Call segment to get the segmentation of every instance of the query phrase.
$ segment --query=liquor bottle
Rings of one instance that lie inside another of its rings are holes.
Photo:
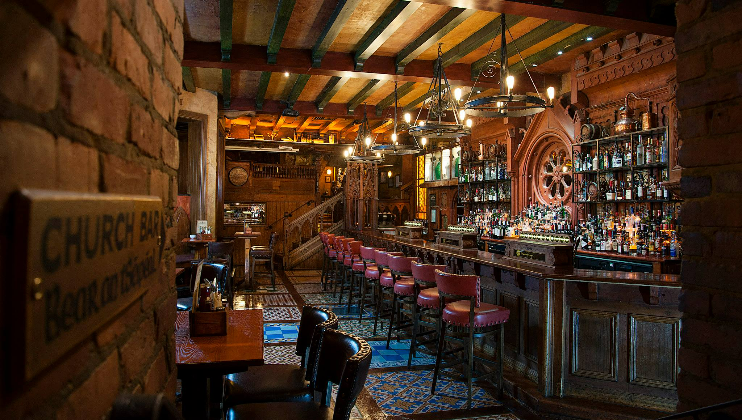
[[[623,166],[623,155],[618,145],[615,146],[613,157],[612,166],[615,168],[619,168]]]
[[[636,165],[643,165],[645,164],[645,160],[644,149],[643,140],[641,136],[639,136],[638,139],[637,143],[636,160]]]
[[[650,164],[655,163],[654,160],[654,148],[652,142],[652,138],[648,136],[644,152],[645,156],[645,162],[646,164]]]
[[[624,148],[624,162],[625,166],[631,166],[632,164],[632,149],[629,141],[627,141]]]
[[[623,193],[625,189],[622,182],[617,182],[616,193],[616,200],[623,200]]]
[[[668,159],[668,151],[666,138],[664,134],[660,135],[660,141],[661,145],[660,147],[661,151],[660,156],[660,162],[663,163],[667,163]]]
[[[624,199],[628,200],[632,200],[632,190],[630,174],[627,174],[627,179],[625,185],[624,183],[624,188],[625,192],[624,195]]]
[[[609,150],[606,150],[603,155],[604,161],[603,169],[610,169],[611,167],[611,156],[609,152]]]
[[[593,156],[592,161],[591,170],[598,170],[599,168],[598,156],[597,151]]]
[[[674,231],[673,231],[671,235],[670,244],[670,257],[673,258],[677,257],[677,244],[676,235]]]
[[[644,188],[642,179],[641,178],[637,180],[636,179],[637,189],[637,199],[639,200],[643,200],[644,198]]]

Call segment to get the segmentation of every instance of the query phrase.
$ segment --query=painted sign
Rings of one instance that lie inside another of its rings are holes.
[[[29,380],[106,323],[143,294],[151,282],[160,280],[158,274],[162,255],[164,230],[161,199],[157,197],[102,194],[85,194],[36,190],[22,190],[18,202],[13,246],[16,250],[14,284],[24,286],[25,299],[17,295],[14,300],[21,306],[14,311],[25,318],[23,323],[16,322],[14,337],[23,342],[23,377]]]

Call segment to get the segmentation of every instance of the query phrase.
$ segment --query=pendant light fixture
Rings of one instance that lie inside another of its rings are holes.
[[[397,112],[398,106],[397,81],[395,81],[394,98],[395,96],[393,124],[394,122],[393,132],[391,136],[391,144],[378,144],[371,147],[371,150],[379,153],[394,155],[416,154],[420,152],[421,148],[417,142],[417,139],[413,136],[412,138],[413,144],[405,144],[400,142],[401,139],[399,135],[402,132],[409,131],[411,120],[411,116],[407,111],[404,115],[404,123],[398,123]]]
[[[374,142],[370,128],[369,129],[365,103],[364,105],[364,115],[362,120],[358,129],[357,135],[354,142],[354,146],[345,151],[344,154],[346,159],[356,161],[378,161],[382,160],[381,154],[372,150],[372,145]]]
[[[519,95],[513,94],[515,78],[509,74],[507,61],[508,59],[506,37],[507,28],[504,14],[501,14],[501,38],[499,63],[493,58],[489,60],[480,72],[476,80],[478,81],[480,77],[487,77],[494,72],[495,65],[499,64],[500,70],[500,94],[467,101],[464,107],[467,114],[482,117],[520,117],[532,115],[542,112],[547,108],[553,107],[554,91],[553,86],[547,89],[548,102],[542,97],[540,93],[536,96],[523,94]],[[517,51],[525,70],[533,84],[534,90],[538,92],[537,88],[519,51]]]
[[[410,127],[409,133],[416,138],[420,136],[425,143],[439,139],[454,140],[471,134],[471,121],[466,123],[462,120],[458,103],[454,95],[460,95],[460,89],[453,93],[446,76],[442,62],[441,43],[438,47],[438,56],[434,64],[434,76],[424,102],[420,109],[416,123]],[[424,120],[420,119],[423,109],[428,110]],[[445,121],[444,118],[453,116],[452,120]]]

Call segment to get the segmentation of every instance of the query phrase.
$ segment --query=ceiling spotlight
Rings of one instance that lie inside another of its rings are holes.
[[[427,138],[422,136],[421,141],[422,146],[425,146],[427,143]]]
[[[404,116],[404,121],[408,124],[410,123],[411,119],[411,114],[409,113],[405,113]]]
[[[537,65],[538,64],[534,63],[533,62],[532,67],[537,67]]]
[[[563,54],[563,50],[562,52],[561,50],[557,52],[558,55],[562,55]]]
[[[589,35],[586,39],[586,41],[591,41],[594,39],[590,36]]]
[[[289,77],[289,72],[284,72],[284,76],[287,77]]]
[[[460,100],[462,95],[462,91],[460,88],[456,88],[454,91],[454,96],[457,102],[458,101]]]
[[[332,169],[328,168],[326,171],[327,176],[328,175],[331,175],[332,173]]]
[[[462,120],[462,122],[465,118],[465,110],[463,109],[462,108],[459,112],[459,120]]]
[[[467,127],[471,128],[473,124],[473,121],[471,119],[467,119],[466,122]]]

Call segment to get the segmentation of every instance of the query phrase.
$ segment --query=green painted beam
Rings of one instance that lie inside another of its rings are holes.
[[[557,56],[559,51],[566,52],[585,44],[587,37],[597,38],[610,33],[613,29],[601,27],[588,27],[554,44],[543,50],[524,59],[525,65],[530,69],[534,64],[537,66],[551,60]],[[508,68],[510,75],[517,75],[525,71],[524,63],[519,61]]]
[[[513,41],[507,44],[508,59],[518,55],[518,51],[523,51],[556,34],[572,26],[571,23],[555,21],[548,21]],[[499,62],[500,58],[500,48],[498,48],[484,57],[473,63],[471,70],[473,80],[477,80],[477,78],[487,62],[493,59]]]
[[[267,62],[270,64],[276,64],[277,55],[279,50],[296,2],[296,0],[279,0],[270,35],[267,47]]]
[[[454,63],[491,40],[500,35],[501,29],[500,18],[498,17],[486,25],[463,41],[444,53],[442,56],[443,66],[446,67]],[[508,28],[513,26],[522,21],[524,17],[513,15],[506,15],[506,24]]]
[[[191,69],[190,67],[182,67],[182,78],[184,87],[186,91],[191,92],[195,92],[196,89]]]
[[[222,88],[223,108],[229,108],[231,103],[231,69],[222,69]]]
[[[347,77],[343,77],[333,76],[324,87],[316,99],[315,102],[319,113],[322,113],[325,107],[329,102],[345,84],[351,78]]]
[[[377,116],[381,116],[384,110],[388,107],[393,105],[395,100],[395,94],[393,91],[392,93],[380,101],[376,106],[376,112]],[[415,83],[413,82],[408,82],[401,86],[397,88],[397,99],[401,99],[412,91],[414,87]]]
[[[452,8],[443,16],[412,42],[403,48],[395,58],[396,70],[396,74],[403,74],[405,66],[437,42],[473,14],[476,10],[472,9],[456,8]]]
[[[305,87],[311,76],[306,74],[300,74],[296,79],[286,100],[288,103],[293,104],[297,101],[302,92]]]
[[[388,12],[380,20],[376,22],[366,34],[355,53],[355,71],[362,71],[364,62],[385,42],[392,36],[423,3],[411,2],[402,0],[395,3]]]
[[[232,39],[232,28],[233,6],[233,0],[219,0],[220,14],[220,31],[221,47],[222,61],[231,61]]]
[[[347,103],[349,113],[353,113],[356,107],[361,104],[370,96],[380,88],[383,84],[377,79],[372,79]]]
[[[312,49],[312,67],[320,67],[322,59],[336,38],[354,10],[361,0],[339,0],[333,12],[323,30]]]
[[[298,80],[299,74],[293,74],[293,73],[286,76],[280,76],[286,78],[286,82],[280,97],[280,100],[284,102],[288,102],[290,96],[293,90],[297,80]]]
[[[271,76],[271,72],[262,72],[261,75],[257,91],[255,100],[257,109],[261,110],[263,106],[265,96],[267,89]]]
[[[403,111],[408,111],[415,108],[420,104],[427,99],[430,93],[430,91],[428,91],[403,107]]]

